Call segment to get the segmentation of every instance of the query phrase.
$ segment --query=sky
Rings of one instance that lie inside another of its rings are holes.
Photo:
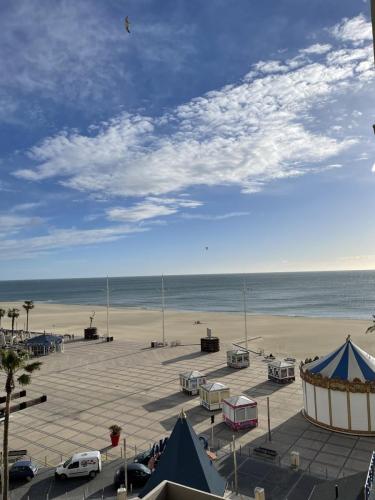
[[[169,274],[375,269],[375,138],[372,128],[375,106],[375,80],[369,0],[209,0],[54,0],[3,0],[0,5],[0,236],[1,279],[28,279]],[[130,35],[124,28],[125,15],[130,17]]]

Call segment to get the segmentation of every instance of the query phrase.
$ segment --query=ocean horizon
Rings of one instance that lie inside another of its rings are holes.
[[[188,275],[164,275],[165,304],[167,308],[178,310],[240,312],[244,310],[244,281],[246,286],[246,307],[248,314],[370,319],[374,311],[375,301],[375,271],[339,271],[268,273]],[[0,303],[29,300],[37,302],[85,305],[106,305],[106,277],[101,278],[79,278],[0,281]],[[161,276],[140,276],[138,277],[109,277],[110,301],[111,307],[122,307],[152,309],[159,309],[161,305]]]

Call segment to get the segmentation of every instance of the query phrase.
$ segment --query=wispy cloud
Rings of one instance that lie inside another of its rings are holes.
[[[0,258],[10,260],[34,256],[37,254],[48,252],[52,250],[100,244],[115,241],[123,238],[132,233],[143,232],[148,230],[144,227],[136,227],[124,225],[118,225],[112,227],[89,229],[79,229],[75,228],[63,229],[51,229],[45,235],[32,237],[25,239],[0,239]],[[0,228],[1,226],[1,217],[0,219]]]
[[[237,217],[242,217],[246,216],[250,214],[250,212],[230,212],[228,213],[215,215],[209,214],[203,214],[183,213],[182,212],[181,217],[185,219],[195,220],[218,221],[232,218]]]
[[[1,11],[2,25],[0,52],[0,120],[12,121],[17,119],[17,114],[26,109],[35,116],[35,103],[29,99],[30,95],[47,100],[77,106],[87,111],[88,102],[101,106],[113,100],[119,105],[125,91],[134,85],[130,58],[138,59],[152,67],[163,64],[183,65],[187,57],[192,54],[193,47],[190,42],[193,29],[188,25],[176,27],[167,22],[143,22],[139,19],[134,29],[138,36],[134,39],[125,33],[122,17],[102,2],[80,1],[63,1],[45,2],[37,0],[22,0],[8,3]],[[180,42],[177,46],[169,41],[177,37]]]
[[[107,218],[112,221],[129,222],[139,222],[158,217],[171,215],[177,213],[180,208],[195,208],[201,205],[203,203],[197,201],[185,199],[167,199],[148,197],[143,201],[129,207],[116,207],[112,208],[107,211]]]
[[[14,175],[29,180],[41,180],[55,177],[62,185],[77,190],[109,196],[137,197],[158,196],[181,191],[196,185],[238,185],[244,193],[257,191],[273,180],[301,175],[316,170],[319,164],[351,147],[357,141],[351,137],[339,139],[330,135],[334,123],[329,123],[319,132],[315,132],[308,126],[310,113],[324,100],[337,99],[338,95],[352,91],[374,76],[371,70],[371,48],[369,44],[364,47],[331,49],[323,55],[318,45],[308,48],[309,58],[300,58],[297,67],[294,59],[280,62],[271,61],[256,65],[243,81],[236,85],[230,85],[195,99],[157,118],[131,114],[123,114],[102,124],[96,131],[87,135],[65,131],[46,139],[29,151],[29,157],[37,165],[33,168],[20,168]],[[330,31],[342,41],[367,42],[370,25],[360,16],[352,20],[345,20]],[[122,212],[124,216],[137,218],[139,207],[130,212]],[[159,207],[159,211],[170,212],[170,207]]]
[[[5,234],[7,235],[20,232],[20,230],[37,226],[42,224],[44,220],[39,217],[29,217],[16,215],[4,214],[0,214],[0,247],[2,243],[1,239]]]

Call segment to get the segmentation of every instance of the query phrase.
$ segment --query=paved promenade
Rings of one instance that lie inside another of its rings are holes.
[[[190,397],[180,392],[178,373],[196,368],[206,374],[208,380],[223,382],[230,386],[232,395],[243,393],[257,400],[259,407],[259,428],[237,433],[237,448],[243,456],[251,456],[253,447],[267,443],[267,418],[266,397],[270,396],[272,436],[270,446],[279,452],[278,464],[288,466],[290,451],[300,451],[302,469],[320,477],[334,478],[366,470],[371,453],[375,445],[375,439],[350,437],[315,428],[301,416],[302,394],[300,379],[289,385],[279,385],[267,381],[267,366],[263,359],[252,355],[250,367],[241,371],[226,367],[226,345],[219,353],[201,354],[197,345],[150,349],[134,342],[116,341],[108,343],[83,341],[66,345],[64,353],[42,358],[43,364],[42,370],[34,376],[32,385],[27,390],[28,399],[47,393],[48,402],[14,414],[11,419],[10,449],[28,449],[29,455],[40,463],[54,466],[75,452],[98,449],[109,459],[121,457],[122,448],[111,449],[108,428],[112,423],[121,425],[128,440],[129,454],[149,448],[150,444],[169,434],[182,407],[197,432],[210,436],[210,413],[199,406],[199,397]],[[232,434],[222,421],[218,412],[214,427],[214,446],[222,457],[228,452]]]

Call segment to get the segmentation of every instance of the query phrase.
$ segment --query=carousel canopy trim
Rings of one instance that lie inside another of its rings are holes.
[[[375,358],[370,355],[353,343],[348,336],[347,341],[339,348],[333,352],[317,360],[303,366],[303,371],[307,371],[313,374],[319,374],[325,377],[342,380],[351,381],[358,379],[363,382],[370,381],[375,381]]]

